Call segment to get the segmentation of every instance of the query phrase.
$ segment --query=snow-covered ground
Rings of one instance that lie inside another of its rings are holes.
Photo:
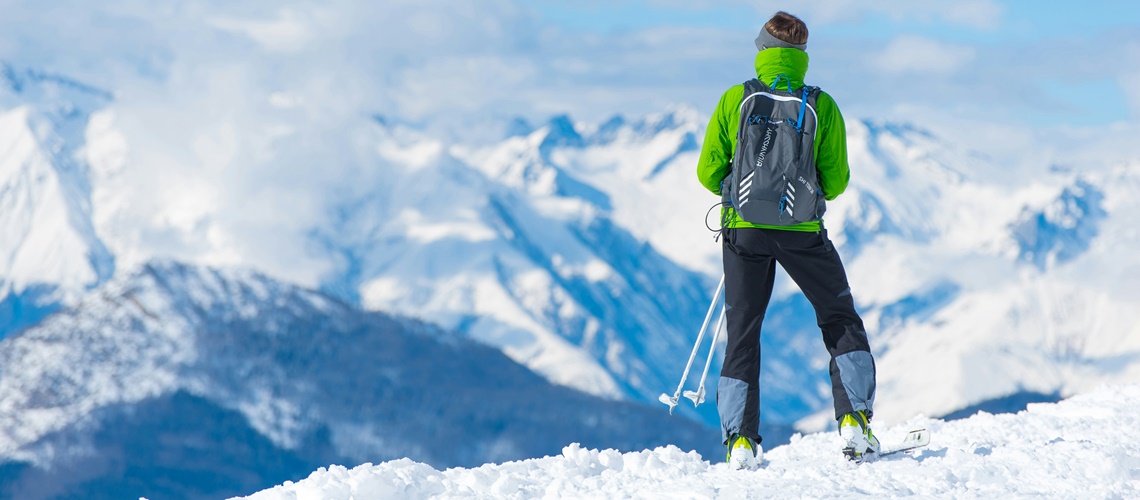
[[[476,497],[515,498],[714,498],[808,497],[819,498],[862,496],[889,497],[906,496],[972,498],[976,497],[1135,498],[1140,495],[1140,413],[1140,385],[1110,386],[1054,404],[1035,404],[1017,414],[979,414],[967,419],[947,422],[922,417],[878,432],[885,444],[900,439],[909,428],[924,427],[933,432],[930,446],[911,455],[895,455],[864,464],[849,463],[840,455],[837,433],[822,433],[793,438],[792,443],[769,450],[764,467],[754,472],[729,470],[718,457],[707,458],[671,447],[622,454],[612,450],[589,450],[571,444],[560,456],[440,471],[407,459],[347,469],[339,466],[316,470],[309,478],[256,493],[247,498],[262,500]]]

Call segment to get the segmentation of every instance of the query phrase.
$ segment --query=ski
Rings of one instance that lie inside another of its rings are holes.
[[[848,459],[859,463],[863,463],[877,460],[882,457],[910,451],[929,445],[929,432],[925,429],[917,429],[909,432],[899,444],[892,447],[882,447],[878,453],[867,453],[860,457],[856,457],[853,448],[844,448],[843,453]]]
[[[908,452],[929,445],[930,441],[930,437],[929,432],[925,429],[917,429],[909,432],[899,444],[893,447],[888,448],[884,448],[877,454],[880,456],[886,456],[904,452]]]

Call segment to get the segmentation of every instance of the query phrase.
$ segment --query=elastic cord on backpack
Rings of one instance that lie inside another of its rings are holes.
[[[728,210],[722,210],[726,207],[732,207],[731,201],[723,201],[712,206],[706,213],[705,219],[706,227],[712,232],[716,233],[713,240],[717,242],[720,236],[726,228],[730,218],[730,214]],[[712,211],[718,207],[722,208],[721,218],[720,219],[720,228],[712,228],[708,222],[708,216]]]

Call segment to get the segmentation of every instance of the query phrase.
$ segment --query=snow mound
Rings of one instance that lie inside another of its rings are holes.
[[[638,497],[648,498],[783,497],[897,496],[984,497],[1041,496],[1081,498],[1137,497],[1140,493],[1140,417],[1134,410],[1140,403],[1140,385],[1108,387],[1054,404],[1034,404],[1018,414],[978,414],[968,419],[946,422],[921,417],[878,432],[885,443],[897,442],[910,428],[925,427],[933,433],[930,446],[910,456],[897,455],[860,465],[843,459],[835,432],[793,437],[791,444],[769,450],[764,468],[754,472],[731,471],[715,456],[712,464],[695,452],[684,452],[673,446],[622,454],[613,450],[587,450],[575,444],[564,448],[560,456],[440,471],[424,464],[405,459],[347,469],[340,466],[319,469],[307,479],[274,487],[247,497],[258,500],[285,499],[492,497],[501,498],[570,497],[605,498]]]

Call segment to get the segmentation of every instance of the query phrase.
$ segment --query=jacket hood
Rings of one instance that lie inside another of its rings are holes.
[[[793,48],[768,48],[757,53],[755,60],[755,68],[758,79],[770,87],[778,75],[783,74],[789,78],[793,89],[803,86],[806,73],[808,68],[809,58],[807,52]],[[784,86],[783,80],[780,87]]]

